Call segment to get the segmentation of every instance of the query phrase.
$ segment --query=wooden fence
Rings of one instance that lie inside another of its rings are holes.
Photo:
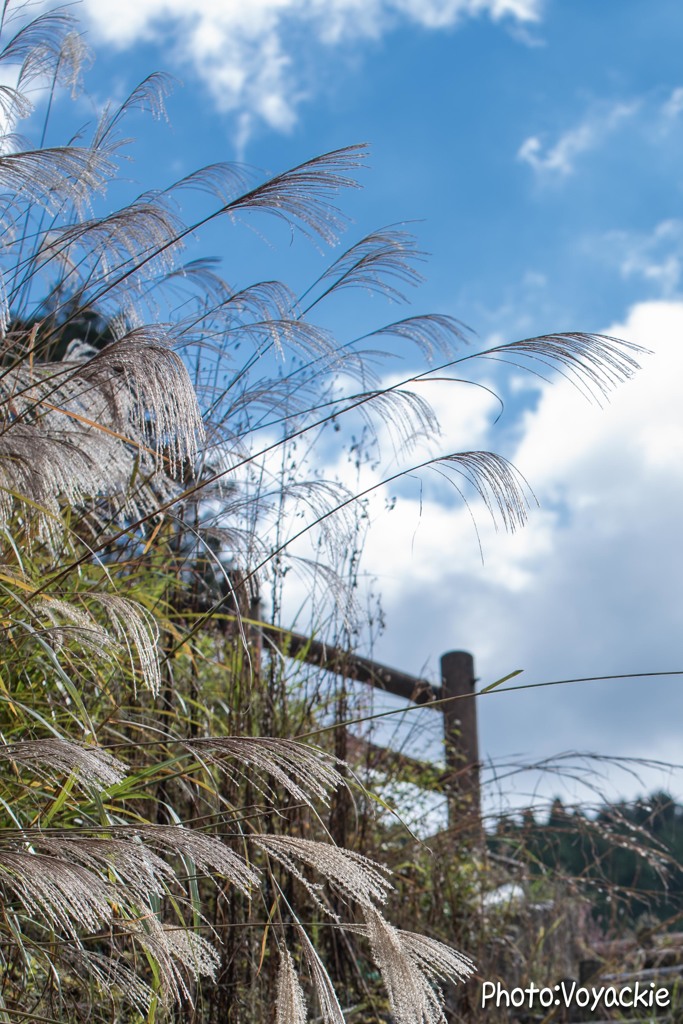
[[[367,743],[363,744],[367,752],[377,755],[378,765],[410,779],[419,778],[421,788],[442,792],[447,798],[449,828],[461,827],[467,820],[469,832],[481,834],[480,768],[479,761],[474,666],[472,654],[462,651],[449,651],[440,658],[441,686],[436,686],[427,681],[307,636],[266,625],[260,625],[259,630],[263,639],[287,657],[296,658],[353,681],[369,685],[439,713],[443,716],[445,751],[445,771],[426,762]]]

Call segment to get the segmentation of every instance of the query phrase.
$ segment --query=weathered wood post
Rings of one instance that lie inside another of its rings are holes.
[[[478,738],[473,655],[464,651],[450,651],[441,656],[442,696],[461,698],[443,704],[445,748],[445,756],[448,778],[447,787],[449,828],[478,842],[482,833]]]

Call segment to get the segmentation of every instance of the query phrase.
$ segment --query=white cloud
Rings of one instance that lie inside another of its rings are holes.
[[[541,3],[536,0],[383,0],[375,0],[375,7],[384,8],[385,16],[390,14],[394,11],[406,14],[417,23],[429,28],[443,28],[452,26],[462,18],[483,15],[490,16],[495,22],[507,17],[511,17],[521,22],[534,22],[540,19]]]
[[[660,222],[649,232],[611,231],[598,243],[592,238],[588,243],[592,251],[601,250],[605,253],[605,259],[612,264],[616,263],[622,276],[627,279],[639,279],[649,285],[653,295],[671,299],[680,293],[683,270],[683,219],[670,218]]]
[[[683,111],[683,87],[676,87],[662,106],[662,112],[665,118],[672,119],[676,119]]]
[[[296,121],[298,104],[305,98],[307,86],[303,66],[319,45],[333,46],[354,39],[375,38],[401,23],[413,23],[432,30],[451,28],[466,18],[486,15],[496,22],[507,18],[520,25],[538,22],[544,0],[249,0],[248,4],[239,0],[84,0],[83,7],[98,39],[124,49],[144,41],[160,41],[169,46],[173,58],[182,65],[191,67],[208,89],[218,110],[239,115],[241,136],[246,139],[254,124],[260,122],[278,131],[289,131]]]
[[[438,657],[445,649],[471,649],[483,682],[489,682],[518,667],[526,670],[518,682],[683,669],[680,637],[683,630],[683,550],[679,539],[683,495],[683,418],[679,393],[683,372],[683,302],[650,302],[633,307],[625,323],[607,328],[610,334],[641,343],[656,353],[642,358],[643,370],[616,391],[605,409],[588,406],[567,384],[541,385],[536,405],[524,413],[513,461],[525,473],[541,503],[526,529],[513,536],[493,532],[481,511],[477,513],[486,557],[482,567],[468,512],[433,490],[400,498],[393,512],[381,515],[378,507],[367,543],[365,569],[379,575],[389,627],[375,656],[419,675],[427,661],[432,676],[438,674]],[[645,758],[680,759],[678,728],[683,715],[683,681],[676,677],[579,684],[489,697],[480,703],[483,756],[499,757],[519,750],[530,760],[572,749]],[[481,424],[487,410],[474,396],[465,399],[445,389],[436,395],[436,405],[445,418],[445,444],[453,449],[466,443],[468,422],[473,424],[470,446],[496,445],[495,434]],[[624,777],[619,785],[626,794],[659,784],[651,771],[645,768],[643,783]],[[539,786],[549,796],[558,785],[553,779]],[[666,782],[681,794],[681,777]]]
[[[566,177],[575,171],[577,159],[582,155],[599,147],[608,135],[612,133],[626,120],[632,117],[639,109],[639,102],[619,103],[591,111],[582,122],[562,134],[553,145],[547,145],[543,139],[536,135],[528,137],[520,146],[517,155],[518,159],[528,164],[538,175],[546,178],[553,177]]]

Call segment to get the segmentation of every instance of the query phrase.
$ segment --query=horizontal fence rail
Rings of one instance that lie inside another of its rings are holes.
[[[479,842],[482,836],[477,719],[473,657],[466,651],[449,651],[441,657],[441,686],[308,636],[262,623],[257,625],[260,637],[284,656],[298,659],[345,678],[380,689],[428,709],[432,706],[443,715],[446,769],[353,737],[354,749],[375,756],[379,769],[383,766],[409,778],[418,775],[420,788],[442,792],[447,797],[449,829],[457,828],[460,834],[467,833]]]
[[[301,658],[306,662],[354,681],[365,683],[418,704],[428,704],[446,696],[440,687],[435,687],[428,681],[380,664],[372,660],[330,645],[302,634],[263,624],[259,631],[282,653],[291,658]]]

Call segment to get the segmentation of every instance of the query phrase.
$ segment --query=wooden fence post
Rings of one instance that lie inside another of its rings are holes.
[[[447,786],[449,829],[478,841],[482,835],[477,718],[476,699],[474,695],[475,682],[473,657],[470,653],[462,651],[450,651],[441,656],[442,696],[462,698],[443,705],[445,748],[445,757],[448,777]]]
[[[462,651],[446,652],[441,659],[442,687],[434,686],[430,682],[320,641],[315,638],[259,622],[257,633],[289,658],[300,658],[325,670],[380,689],[428,708],[442,711],[444,720],[446,772],[406,755],[391,752],[362,740],[363,749],[391,764],[392,770],[405,769],[414,777],[416,771],[429,774],[424,786],[447,795],[449,830],[480,846],[484,838],[481,816],[479,762],[474,667],[472,655]],[[440,704],[441,699],[455,696],[461,699]],[[254,620],[260,619],[253,605],[251,616]],[[258,648],[251,659],[259,658]],[[357,748],[361,741],[357,739],[353,741]]]

